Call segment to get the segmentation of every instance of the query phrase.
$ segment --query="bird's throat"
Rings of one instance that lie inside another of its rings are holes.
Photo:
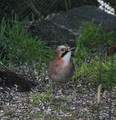
[[[62,60],[63,58],[64,62],[65,65],[69,63],[71,55],[71,52],[67,52],[63,57]]]

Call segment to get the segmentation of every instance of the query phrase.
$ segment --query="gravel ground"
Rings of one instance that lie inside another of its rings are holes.
[[[32,77],[32,81],[36,82],[36,86],[31,89],[31,91],[25,92],[21,92],[17,91],[17,85],[13,85],[15,86],[11,88],[9,88],[5,86],[0,87],[0,120],[97,120],[99,115],[99,120],[110,120],[109,115],[110,110],[111,112],[111,120],[116,120],[116,108],[115,110],[116,102],[116,88],[115,86],[112,90],[112,98],[111,109],[109,108],[110,104],[110,95],[109,91],[105,90],[101,93],[101,102],[98,110],[97,99],[97,88],[94,86],[90,85],[89,86],[87,82],[83,82],[79,81],[78,82],[68,83],[67,85],[63,85],[53,84],[53,88],[51,92],[51,94],[47,94],[47,90],[48,92],[50,87],[49,80],[47,74],[47,72],[43,70],[44,72],[38,76],[38,73],[35,68],[34,73],[34,77]],[[21,68],[25,69],[22,71],[26,72],[29,71],[25,65],[21,66],[16,68],[17,73]],[[37,94],[42,97],[32,97]]]

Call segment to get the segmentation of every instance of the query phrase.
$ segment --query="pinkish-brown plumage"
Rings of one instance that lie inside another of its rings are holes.
[[[62,83],[67,83],[71,78],[73,74],[74,70],[74,66],[72,61],[70,61],[71,53],[72,50],[74,50],[69,48],[71,47],[62,45],[60,46],[57,48],[56,47],[54,58],[49,64],[48,70],[50,79],[54,82],[64,84]]]

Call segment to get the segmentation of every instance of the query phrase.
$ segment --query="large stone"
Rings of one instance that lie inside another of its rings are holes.
[[[40,38],[42,38],[42,40],[47,41],[48,45],[48,46],[57,45],[68,44],[72,46],[74,46],[75,41],[76,37],[75,35],[71,34],[71,32],[68,32],[70,31],[66,29],[61,27],[62,26],[59,26],[49,21],[45,20],[41,19],[43,20],[36,21],[31,24],[28,30],[29,31],[33,32],[32,33],[32,35],[33,37],[38,36]]]
[[[116,27],[116,17],[107,13],[106,13],[98,8],[99,7],[88,5],[84,6],[80,6],[82,7],[72,9],[66,12],[64,12],[53,17],[50,21],[52,21],[52,22],[62,26],[64,26],[68,29],[76,30],[81,26],[82,22],[94,21],[94,23],[99,25],[101,22],[103,27],[104,28],[109,31],[114,30]]]

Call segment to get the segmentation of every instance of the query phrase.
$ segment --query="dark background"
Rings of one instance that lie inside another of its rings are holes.
[[[55,12],[55,13],[68,10],[69,9],[71,9],[75,7],[79,7],[83,5],[93,5],[97,6],[100,4],[96,1],[98,0],[2,0],[0,4],[0,21],[5,14],[8,17],[10,17],[14,15],[15,12],[19,17],[19,20],[21,20],[27,17],[31,20],[33,17],[33,19],[37,19],[41,17],[46,17],[46,15],[50,14]],[[103,0],[105,1],[111,5],[111,6],[115,8],[116,4],[115,6],[116,0]],[[33,9],[35,8],[39,13],[38,13]],[[34,7],[34,8],[32,7],[33,5]]]

